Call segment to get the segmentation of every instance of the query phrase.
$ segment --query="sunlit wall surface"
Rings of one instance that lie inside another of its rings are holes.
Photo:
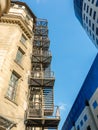
[[[93,115],[92,119],[94,122],[93,124],[89,124],[86,128],[86,130],[88,126],[89,127],[93,129],[93,130],[97,130],[98,128],[98,124],[97,122],[96,124],[96,119],[98,123],[98,117],[97,118],[98,112],[98,53],[97,55],[86,78],[76,99],[70,111],[64,124],[62,128],[62,130],[84,130],[82,125],[84,124],[84,121],[87,126],[86,122],[88,121],[85,121],[84,120],[84,119],[79,118],[82,117],[81,115],[86,108],[87,110],[88,108],[87,113],[90,113],[89,117],[91,118],[90,114],[91,115]],[[96,125],[95,129],[91,127],[94,125],[95,127]],[[82,123],[81,120],[83,120],[83,121]],[[90,112],[88,112],[89,109]],[[76,123],[79,122],[78,124]],[[84,116],[83,118],[85,118]]]

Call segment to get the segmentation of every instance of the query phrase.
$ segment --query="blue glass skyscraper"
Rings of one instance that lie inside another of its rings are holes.
[[[89,72],[88,73],[86,78],[74,103],[70,111],[62,128],[62,130],[98,130],[98,53],[93,63]]]
[[[98,0],[74,0],[74,6],[75,14],[78,19],[85,30],[90,38],[97,48],[98,48]]]

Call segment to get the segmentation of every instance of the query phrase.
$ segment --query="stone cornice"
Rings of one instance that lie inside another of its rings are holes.
[[[16,15],[12,15],[8,14],[7,16],[6,14],[4,15],[0,18],[0,23],[8,23],[15,24],[19,25],[22,30],[26,35],[28,38],[32,38],[33,33],[32,30],[31,31],[27,25],[27,23],[23,20],[21,16]]]

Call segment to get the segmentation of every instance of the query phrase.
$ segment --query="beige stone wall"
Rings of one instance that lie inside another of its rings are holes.
[[[12,130],[25,130],[24,121],[24,113],[26,109],[27,103],[28,84],[28,75],[30,71],[31,67],[30,55],[32,51],[32,44],[31,40],[27,37],[26,46],[23,45],[20,41],[21,36],[23,32],[22,31],[18,25],[14,24],[4,23],[0,23],[0,30],[3,30],[1,31],[0,32],[0,115],[16,123],[16,127],[13,127]],[[8,88],[8,86],[11,74],[13,70],[19,74],[21,76],[18,83],[16,97],[15,102],[10,101],[7,97],[6,99],[6,95]],[[22,64],[21,66],[16,63],[15,60],[17,52],[17,51],[19,47],[24,51],[24,55],[23,59]]]

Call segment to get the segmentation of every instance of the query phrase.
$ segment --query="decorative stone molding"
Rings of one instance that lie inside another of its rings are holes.
[[[20,26],[20,27],[27,36],[28,38],[32,38],[32,34],[33,32],[27,27],[25,21],[20,17],[22,16],[8,15],[4,15],[2,18],[1,16],[0,23],[5,23],[16,24]]]

